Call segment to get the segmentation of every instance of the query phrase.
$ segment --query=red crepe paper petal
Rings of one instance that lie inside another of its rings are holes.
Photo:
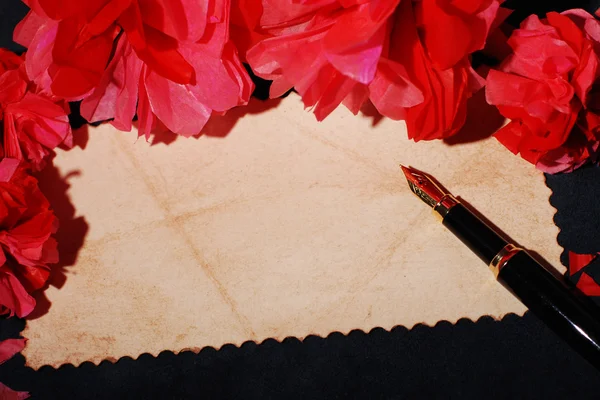
[[[50,18],[57,20],[64,19],[82,12],[85,10],[85,2],[78,0],[35,0],[44,11]],[[87,0],[94,5],[100,2],[97,0]]]
[[[143,64],[130,45],[126,40],[120,40],[113,58],[97,87],[92,94],[82,101],[80,111],[82,116],[90,122],[95,122],[113,119],[112,124],[118,129],[124,131],[130,131],[132,127],[132,120],[135,115],[141,70]]]
[[[353,88],[348,95],[344,99],[343,103],[355,116],[359,112],[363,104],[368,100],[369,96],[369,88],[363,85],[357,84]]]
[[[382,52],[384,42],[388,32],[386,21],[396,7],[399,1],[375,1],[367,4],[363,4],[340,16],[326,34],[323,39],[323,46],[326,58],[338,71],[360,83],[367,84],[374,78],[379,58]]]
[[[207,23],[206,19],[198,16],[204,16],[208,14],[208,8],[213,5],[214,1],[180,0],[150,0],[140,3],[144,17],[144,22],[150,26],[180,41],[195,42],[201,39],[205,31]]]
[[[36,34],[40,27],[45,23],[46,19],[45,17],[38,14],[31,10],[25,17],[25,18],[18,23],[13,32],[13,41],[25,47],[30,47],[33,40]]]
[[[576,286],[581,292],[588,296],[600,296],[600,285],[590,276],[584,272],[583,272]]]
[[[28,399],[30,396],[28,392],[20,392],[14,391],[5,385],[1,383],[0,384],[0,399],[5,400],[21,400]]]
[[[259,25],[260,19],[263,12],[263,7],[260,0],[232,0],[231,4],[230,25],[230,35],[232,40],[239,52],[241,60],[246,62],[246,53],[253,45],[266,38],[265,34],[256,31]]]
[[[15,315],[20,318],[24,318],[32,312],[36,304],[35,300],[26,290],[23,285],[15,275],[4,267],[0,267],[0,315],[5,314],[11,316]]]
[[[597,256],[597,254],[579,254],[569,251],[568,255],[569,257],[569,271],[570,275],[574,275],[583,268],[590,264]]]
[[[59,23],[52,52],[53,64],[49,67],[48,71],[52,80],[52,94],[68,99],[80,99],[97,85],[109,60],[113,45],[113,41],[116,35],[116,27],[79,44],[78,34],[86,28],[87,22],[82,18],[73,17]]]
[[[177,50],[178,45],[178,41],[150,25],[146,25],[144,19],[146,16],[139,7],[136,0],[130,6],[119,18],[119,23],[123,28],[140,59],[150,66],[155,71],[164,77],[177,83],[186,84],[193,82],[195,77],[193,68]]]
[[[26,71],[30,80],[34,82],[45,91],[50,92],[50,88],[52,81],[48,71],[53,62],[52,59],[52,53],[56,36],[58,29],[58,23],[53,21],[42,24],[34,36],[29,45],[26,55]]]
[[[148,140],[156,122],[150,105],[149,98],[145,85],[144,78],[147,74],[147,68],[143,65],[140,79],[139,88],[138,113],[138,129],[139,135],[143,135]]]
[[[0,342],[0,365],[10,359],[15,355],[23,350],[28,339],[20,338],[22,339],[8,339]]]
[[[183,85],[179,85],[163,78],[156,74],[150,72],[144,81],[148,97],[153,113],[172,131],[185,136],[191,136],[199,133],[210,117],[211,110],[198,101],[190,91]]]
[[[22,78],[20,72],[16,69],[15,69],[4,72],[0,77],[0,104],[8,104],[20,101],[26,93],[27,87],[27,82]]]
[[[430,58],[439,69],[446,69],[452,67],[474,51],[483,49],[487,37],[493,24],[500,5],[499,1],[482,0],[452,1],[424,0],[416,2],[416,9],[418,24],[421,28],[423,33],[423,42]],[[452,36],[452,40],[447,39]]]
[[[20,162],[19,160],[11,158],[4,158],[0,160],[0,183],[6,183],[10,181],[19,166]]]

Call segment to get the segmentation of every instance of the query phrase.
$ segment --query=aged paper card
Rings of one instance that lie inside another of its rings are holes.
[[[428,208],[412,195],[398,166],[399,162],[429,172],[519,242],[558,266],[560,249],[543,175],[492,139],[453,146],[440,142],[413,143],[407,140],[404,124],[384,119],[374,126],[370,117],[352,115],[341,107],[321,124],[303,109],[300,99],[293,94],[264,111],[244,115],[238,110],[211,122],[204,136],[151,146],[133,133],[119,133],[108,124],[90,129],[88,146],[58,153],[55,163],[63,177],[71,173],[69,195],[78,215],[85,217],[89,227],[75,264],[67,269],[66,283],[59,289],[51,287],[45,292],[52,305],[47,313],[29,322],[23,335],[31,339],[24,353],[30,366],[74,364],[170,350],[175,351],[289,336],[326,335],[331,332],[425,324],[491,315],[498,318],[510,312],[522,314],[525,308],[498,284],[484,264],[438,223]],[[262,106],[254,99],[250,109]]]

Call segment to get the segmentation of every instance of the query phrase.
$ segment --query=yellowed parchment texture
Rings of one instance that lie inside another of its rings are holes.
[[[398,166],[399,162],[431,173],[445,186],[469,203],[517,241],[560,268],[556,228],[543,175],[492,139],[452,146],[439,142],[408,142],[404,124],[384,119],[373,127],[371,118],[353,115],[341,107],[320,124],[304,108],[294,93],[270,109],[229,122],[226,116],[211,122],[206,133],[217,133],[223,124],[235,124],[226,137],[204,136],[151,146],[135,133],[120,133],[108,124],[90,129],[87,147],[59,153],[54,161],[63,176],[75,171],[68,194],[79,216],[84,216],[90,227],[75,264],[67,269],[67,280],[61,289],[51,287],[46,291],[52,306],[46,314],[28,323],[23,335],[30,339],[24,353],[31,367],[104,360],[170,350],[197,348],[291,336],[326,335],[332,331],[369,330],[375,327],[411,326],[490,315],[498,318],[510,312],[522,314],[526,309],[495,281],[488,268],[437,221],[431,211],[410,192]]]

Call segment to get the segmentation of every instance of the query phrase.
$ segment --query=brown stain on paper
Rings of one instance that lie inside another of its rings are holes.
[[[153,198],[163,211],[170,227],[180,235],[198,263],[213,283],[225,302],[228,304],[232,312],[244,328],[250,339],[254,339],[256,335],[252,329],[250,321],[244,316],[237,311],[235,303],[228,293],[225,287],[216,277],[211,267],[202,257],[200,253],[186,232],[180,219],[173,215],[169,203],[162,198],[159,191],[154,184],[155,178],[149,176],[145,173],[141,163],[137,159],[135,153],[132,152],[122,136],[115,136],[116,140],[120,141],[121,146],[119,146],[126,154],[141,178],[145,183]]]
[[[370,118],[354,117],[341,107],[320,124],[304,111],[300,100],[293,94],[262,113],[231,117],[231,131],[226,138],[205,136],[151,147],[133,133],[118,133],[109,124],[90,129],[88,146],[59,153],[54,163],[62,171],[81,170],[68,191],[78,215],[84,216],[90,228],[75,264],[67,269],[65,285],[47,290],[46,295],[51,303],[48,313],[28,323],[23,335],[31,339],[24,353],[29,366],[93,363],[166,350],[177,352],[254,341],[318,335],[401,325],[409,328],[418,323],[433,325],[440,320],[477,319],[485,314],[500,318],[510,312],[521,314],[526,309],[495,281],[485,266],[438,223],[431,213],[408,189],[397,165],[403,163],[429,172],[521,244],[537,252],[556,266],[561,251],[543,175],[491,139],[449,146],[441,142],[408,142],[403,123],[382,119],[374,127]]]

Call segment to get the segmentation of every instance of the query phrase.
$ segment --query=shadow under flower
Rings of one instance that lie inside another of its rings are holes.
[[[35,174],[39,182],[39,187],[50,203],[59,221],[59,228],[54,236],[58,243],[59,262],[51,266],[50,276],[44,288],[34,292],[33,296],[36,300],[36,308],[26,319],[36,319],[47,313],[52,305],[44,291],[50,286],[61,288],[67,281],[66,268],[75,265],[79,251],[83,245],[85,237],[89,229],[87,222],[83,216],[76,216],[76,210],[68,195],[69,185],[68,180],[79,175],[80,171],[72,171],[64,175],[50,162],[43,170]]]
[[[474,142],[485,139],[494,134],[497,130],[503,126],[505,119],[499,112],[496,107],[487,103],[485,97],[485,89],[482,89],[469,99],[467,103],[467,118],[463,127],[454,135],[448,138],[444,139],[444,143],[448,145],[454,145]]]
[[[200,133],[192,137],[197,138],[201,136],[220,137],[226,137],[232,130],[240,119],[247,115],[259,114],[278,106],[282,99],[280,98],[266,100],[262,100],[252,97],[246,106],[235,107],[223,115],[213,115],[206,124]],[[160,125],[153,130],[150,141],[151,146],[162,144],[168,145],[179,139],[180,135],[170,131],[165,127]],[[137,120],[133,124],[137,129]]]

